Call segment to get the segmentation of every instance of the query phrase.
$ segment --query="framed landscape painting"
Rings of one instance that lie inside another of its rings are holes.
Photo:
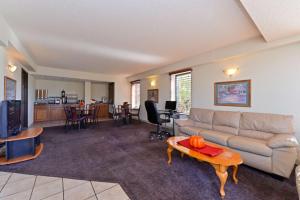
[[[251,80],[241,80],[239,81],[218,82],[217,81],[214,85],[214,99],[215,105],[220,106],[229,106],[246,107],[250,107],[251,105]]]
[[[157,103],[158,103],[158,101],[159,93],[158,95],[159,90],[157,89],[149,89],[148,92],[147,97],[148,95],[148,100],[151,100]]]
[[[4,79],[4,99],[7,100],[16,100],[16,80],[10,78],[5,76]]]

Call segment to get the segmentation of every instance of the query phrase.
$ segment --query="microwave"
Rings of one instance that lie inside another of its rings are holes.
[[[61,102],[61,98],[59,97],[48,97],[48,104],[60,104]]]

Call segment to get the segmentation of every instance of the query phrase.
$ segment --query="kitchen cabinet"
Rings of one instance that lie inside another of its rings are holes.
[[[39,122],[58,121],[62,121],[66,119],[65,113],[64,110],[64,106],[77,106],[74,104],[70,105],[62,104],[38,104],[34,106],[34,122]],[[109,118],[109,104],[99,104],[100,108],[100,112],[98,112],[98,118],[102,119],[107,118]]]
[[[59,121],[64,120],[66,119],[64,111],[64,105],[60,104],[45,104],[41,105],[35,105],[34,108],[34,121],[37,122],[55,121]]]
[[[48,105],[35,105],[34,108],[34,121],[37,122],[43,122],[48,120],[48,109],[49,111]]]
[[[63,105],[57,105],[53,104],[55,105],[50,105],[49,108],[49,121],[64,120],[66,119],[66,115],[65,114]]]
[[[98,118],[102,119],[105,118],[109,118],[109,104],[107,104],[101,103],[100,105],[99,103],[100,109],[100,111],[98,113]]]

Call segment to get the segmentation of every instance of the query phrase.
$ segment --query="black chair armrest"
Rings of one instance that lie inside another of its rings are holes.
[[[169,118],[170,120],[171,114],[170,113],[164,112],[163,113],[159,113],[159,116],[163,115]]]

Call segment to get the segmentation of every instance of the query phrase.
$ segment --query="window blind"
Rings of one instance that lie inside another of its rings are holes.
[[[140,104],[140,81],[133,81],[135,82],[131,82],[131,96],[132,104],[132,108],[139,108]]]
[[[191,107],[191,103],[192,85],[192,80],[191,71],[187,72],[178,74],[175,75],[175,99],[177,102],[177,109],[179,112],[188,113],[189,113]]]

